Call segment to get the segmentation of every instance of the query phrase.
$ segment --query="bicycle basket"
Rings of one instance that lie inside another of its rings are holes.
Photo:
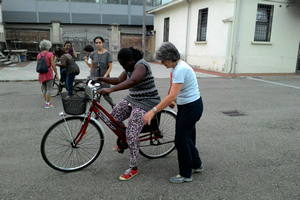
[[[68,96],[68,92],[61,93],[61,97],[63,106],[65,113],[72,115],[79,115],[85,113],[86,109],[87,100],[86,93],[83,91],[78,91],[70,98],[65,98]]]

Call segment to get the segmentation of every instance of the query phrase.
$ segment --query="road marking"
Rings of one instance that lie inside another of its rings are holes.
[[[246,78],[248,79],[258,81],[266,83],[268,83],[281,86],[286,87],[292,88],[300,90],[300,87],[295,86],[281,83],[270,81],[260,79],[249,77]]]

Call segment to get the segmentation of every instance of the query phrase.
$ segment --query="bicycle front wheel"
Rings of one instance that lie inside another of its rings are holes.
[[[100,128],[94,121],[90,121],[84,134],[84,135],[77,145],[73,144],[75,138],[78,134],[82,126],[85,119],[84,117],[76,116],[73,116],[60,120],[54,124],[48,129],[43,137],[41,144],[41,153],[44,160],[48,165],[54,169],[61,171],[68,172],[76,171],[84,168],[92,164],[96,160],[100,153],[103,147],[104,143],[104,137],[102,132]]]
[[[53,97],[57,96],[60,90],[60,88],[58,84],[54,81],[53,84],[51,92],[51,97]]]
[[[140,139],[140,149],[139,151],[142,156],[149,158],[160,158],[165,156],[171,153],[175,148],[174,140],[175,140],[176,115],[176,113],[170,110],[164,110],[162,111],[161,112],[160,119],[158,127],[159,130],[154,132],[148,133],[141,133],[139,137]]]

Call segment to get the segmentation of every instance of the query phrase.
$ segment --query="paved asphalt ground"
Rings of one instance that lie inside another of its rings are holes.
[[[164,158],[152,160],[139,156],[139,174],[131,180],[123,182],[117,179],[129,167],[129,155],[127,150],[124,154],[119,154],[112,151],[117,139],[110,130],[104,125],[106,140],[104,148],[99,157],[92,165],[81,171],[70,173],[64,173],[54,170],[46,165],[41,156],[40,149],[40,143],[44,133],[53,123],[61,118],[58,114],[62,109],[62,104],[59,96],[52,98],[51,102],[57,106],[52,109],[44,109],[44,102],[38,81],[28,81],[36,79],[35,62],[20,66],[7,67],[0,69],[0,134],[1,138],[0,153],[0,200],[23,200],[31,199],[44,200],[81,199],[92,200],[144,200],[187,200],[191,199],[208,200],[254,200],[300,200],[300,194],[300,85],[300,76],[295,75],[283,76],[231,77],[220,77],[207,74],[197,73],[199,86],[204,103],[204,111],[203,116],[197,124],[197,145],[205,168],[201,174],[193,174],[193,182],[180,184],[171,184],[168,179],[178,173],[176,150]],[[165,71],[164,67],[152,64],[152,68],[156,77],[155,81],[161,97],[165,97],[168,90],[169,81],[168,77],[169,71]],[[116,103],[126,95],[128,91],[120,91],[111,95]],[[237,111],[244,116],[231,117],[223,114],[227,111]],[[117,74],[121,69],[115,63],[112,75]],[[108,104],[104,99],[101,104],[110,111]],[[82,75],[85,79],[85,67],[81,62]]]

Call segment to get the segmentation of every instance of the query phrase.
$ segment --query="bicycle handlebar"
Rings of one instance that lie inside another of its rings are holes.
[[[92,91],[96,91],[101,88],[99,83],[92,84],[93,80],[89,80],[88,83],[88,87],[92,89],[94,90]]]
[[[95,95],[96,93],[95,98],[99,95],[101,98],[101,94],[96,94],[97,90],[99,90],[101,87],[100,83],[93,83],[95,84],[91,83],[94,82],[92,79],[87,82],[87,86],[92,89],[92,90]]]

